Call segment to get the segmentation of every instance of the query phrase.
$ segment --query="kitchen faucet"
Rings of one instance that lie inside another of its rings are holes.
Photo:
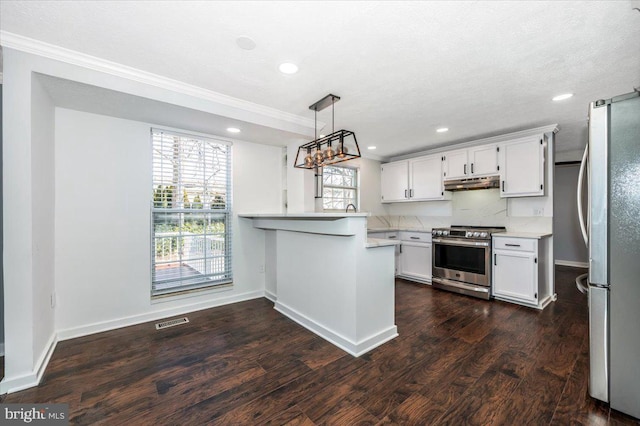
[[[351,203],[349,204],[348,204],[345,210],[345,214],[346,213],[349,211],[349,207],[353,207],[354,212],[357,212],[357,209],[355,205]]]

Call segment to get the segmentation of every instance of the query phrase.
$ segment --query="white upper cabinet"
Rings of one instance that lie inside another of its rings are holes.
[[[443,153],[444,163],[444,180],[458,179],[468,177],[467,174],[470,171],[467,169],[468,157],[468,150],[467,149],[452,151]]]
[[[544,195],[544,153],[545,147],[542,135],[517,139],[499,144],[499,159],[501,186],[500,190],[501,197],[511,197],[540,196]]]
[[[471,148],[468,150],[469,164],[468,168],[472,177],[477,177],[497,175],[498,173],[498,149],[496,144],[489,144]]]
[[[381,190],[382,202],[406,201],[408,200],[409,180],[408,176],[409,166],[409,160],[404,160],[402,161],[388,163],[381,165]]]
[[[410,161],[410,199],[415,201],[420,200],[442,200],[445,196],[443,187],[442,172],[443,163],[440,155],[429,155],[431,156],[421,157]]]
[[[444,179],[449,180],[497,175],[498,173],[498,152],[496,144],[490,144],[470,148],[443,153],[444,163]]]
[[[443,162],[440,154],[436,154],[403,161],[381,164],[381,194],[383,203],[403,201],[422,201],[450,199],[451,194],[443,190]]]

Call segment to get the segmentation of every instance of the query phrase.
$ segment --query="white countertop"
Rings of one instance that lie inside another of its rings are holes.
[[[365,246],[367,248],[381,247],[386,246],[390,246],[401,245],[402,242],[399,240],[386,239],[372,238],[367,238],[367,240]]]
[[[370,216],[370,212],[348,213],[333,212],[331,213],[321,213],[309,212],[307,213],[284,213],[286,214],[278,213],[246,213],[238,214],[238,217],[247,218],[259,218],[282,219],[330,219],[354,217],[366,217]]]
[[[521,238],[540,239],[552,236],[552,233],[542,232],[514,232],[506,231],[508,232],[497,233],[493,234],[493,237],[500,238],[500,237],[517,238]]]
[[[419,228],[399,228],[395,227],[397,228],[367,228],[368,233],[369,232],[397,232],[401,231],[414,232],[420,232],[431,233],[431,229]]]

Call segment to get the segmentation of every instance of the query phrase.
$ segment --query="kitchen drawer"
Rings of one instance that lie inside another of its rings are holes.
[[[430,232],[422,232],[400,231],[399,234],[399,238],[403,241],[421,242],[426,243],[432,243],[432,236]]]
[[[398,232],[386,232],[385,234],[385,238],[390,239],[399,239]]]
[[[536,245],[537,240],[533,239],[516,238],[500,237],[494,237],[493,244],[493,249],[508,250],[520,251],[533,252],[537,250]]]

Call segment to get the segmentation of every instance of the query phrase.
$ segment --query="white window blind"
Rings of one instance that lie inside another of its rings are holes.
[[[231,143],[152,128],[153,170],[152,232],[152,297],[176,292],[228,283],[232,281],[231,242]]]
[[[326,210],[340,210],[344,211],[349,204],[352,204],[358,208],[358,182],[357,169],[353,168],[336,166],[325,166],[323,169],[323,208]]]

